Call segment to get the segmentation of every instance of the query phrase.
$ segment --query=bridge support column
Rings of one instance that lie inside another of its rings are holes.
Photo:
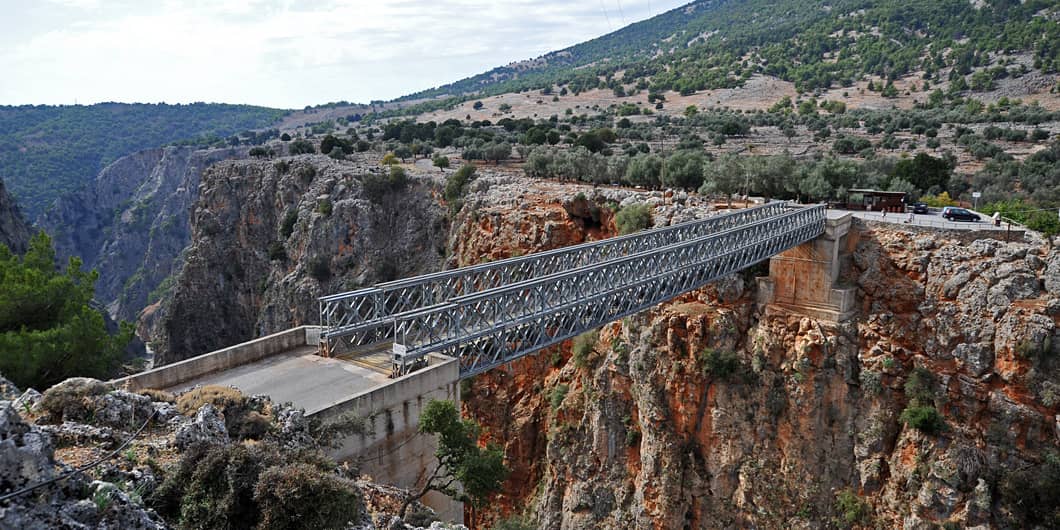
[[[770,259],[770,276],[757,278],[758,286],[758,304],[763,306],[772,304],[820,319],[839,322],[851,318],[855,311],[855,288],[837,285],[841,266],[857,241],[850,229],[853,218],[849,213],[830,212],[826,219],[825,233],[811,241],[777,255]]]
[[[324,422],[342,420],[347,415],[367,419],[366,432],[347,436],[329,455],[336,460],[360,462],[360,472],[373,477],[376,481],[406,489],[421,488],[424,477],[435,466],[437,445],[434,436],[423,435],[418,432],[420,413],[431,399],[452,401],[460,411],[459,360],[431,354],[426,368],[347,398],[308,415]],[[463,504],[437,492],[430,492],[420,501],[435,510],[443,520],[463,523]]]

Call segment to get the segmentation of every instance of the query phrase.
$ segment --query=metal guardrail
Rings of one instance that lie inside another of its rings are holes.
[[[904,213],[892,213],[885,216],[876,212],[854,212],[856,217],[866,220],[873,221],[952,230],[997,232],[1010,230],[1014,228],[1021,230],[1026,229],[1017,222],[1007,218],[1001,218],[1005,223],[1001,226],[994,225],[991,218],[987,216],[979,221],[949,221],[939,216]]]
[[[321,340],[328,352],[347,347],[355,347],[394,339],[394,319],[423,308],[443,304],[453,298],[613,260],[672,244],[690,240],[776,216],[796,207],[784,202],[776,202],[756,207],[726,213],[701,220],[648,230],[628,235],[583,244],[380,284],[372,287],[320,298],[320,322],[326,328]]]
[[[819,236],[825,229],[825,206],[796,208],[716,233],[632,254],[621,258],[490,289],[470,295],[455,297],[447,303],[398,316],[394,320],[394,348],[396,369],[400,371],[430,353],[436,352],[459,358],[461,377],[469,377],[622,317],[635,313],[754,264]]]

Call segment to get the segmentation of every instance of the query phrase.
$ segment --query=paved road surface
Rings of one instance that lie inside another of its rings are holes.
[[[884,214],[880,212],[850,211],[855,217],[866,220],[895,223],[896,224],[911,224],[917,226],[961,230],[1004,230],[1008,228],[1008,224],[1003,222],[1001,227],[993,226],[990,216],[977,212],[983,219],[978,222],[951,222],[941,217],[940,213],[933,212],[928,214],[912,214],[912,219],[910,223],[910,214],[890,213]],[[1023,227],[1013,225],[1012,230],[1024,230]],[[843,210],[830,210],[831,212],[849,213]]]
[[[247,395],[267,395],[276,403],[290,402],[308,413],[325,408],[331,404],[389,381],[385,374],[341,360],[325,358],[315,355],[316,347],[304,346],[297,349],[274,355],[253,363],[198,378],[167,389],[171,392],[180,392],[198,385],[215,385],[236,387]]]

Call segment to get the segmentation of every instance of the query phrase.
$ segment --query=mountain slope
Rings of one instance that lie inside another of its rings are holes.
[[[413,94],[401,99],[498,93],[565,85],[575,92],[599,86],[616,87],[615,74],[623,71],[622,83],[639,82],[639,89],[689,91],[736,86],[757,72],[795,82],[798,88],[810,90],[841,84],[845,86],[866,73],[894,79],[920,70],[929,74],[945,66],[957,66],[961,76],[989,63],[989,53],[1022,51],[1033,53],[1035,68],[1051,74],[1060,66],[1058,3],[1054,0],[984,0],[976,2],[965,0],[841,0],[826,2],[811,0],[701,0],[593,40],[525,62],[516,63],[434,89]]]
[[[0,178],[4,179],[30,219],[35,218],[57,197],[80,188],[113,160],[133,152],[196,137],[216,141],[240,131],[268,126],[288,112],[281,110],[241,105],[195,103],[187,105],[103,103],[89,106],[38,106],[0,107]]]
[[[144,306],[153,302],[165,289],[164,281],[182,266],[180,255],[190,240],[189,215],[198,194],[200,175],[209,167],[219,161],[247,156],[248,148],[201,149],[171,146],[137,152],[121,158],[109,165],[88,185],[55,201],[51,208],[36,221],[37,226],[52,235],[60,258],[80,256],[87,267],[99,270],[100,278],[96,286],[96,296],[116,319],[133,321]]]

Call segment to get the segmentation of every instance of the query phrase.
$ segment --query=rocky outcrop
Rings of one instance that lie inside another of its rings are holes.
[[[382,167],[361,157],[341,162],[324,156],[302,156],[275,160],[231,161],[217,164],[204,174],[192,218],[192,241],[170,296],[159,306],[150,308],[142,326],[155,348],[157,364],[165,364],[295,326],[318,322],[318,297],[392,279],[440,269],[445,254],[446,216],[438,197],[439,182],[414,176],[403,186],[392,185]]]
[[[190,242],[189,212],[197,197],[200,177],[204,170],[218,161],[246,157],[246,148],[200,150],[189,147],[167,147],[142,151],[121,158],[109,165],[85,188],[61,198],[37,221],[37,225],[53,236],[58,254],[64,262],[70,256],[80,257],[87,268],[96,268],[101,275],[96,287],[96,298],[104,304],[111,316],[121,320],[133,321],[145,306],[155,301],[168,284],[167,280],[180,268],[180,254]]]
[[[607,238],[616,235],[615,216],[618,210],[631,204],[642,203],[653,206],[652,221],[655,226],[666,226],[711,215],[714,209],[710,203],[702,197],[681,192],[659,191],[648,192],[617,188],[600,188],[586,185],[564,184],[505,175],[496,175],[486,171],[471,184],[463,207],[454,220],[449,239],[450,259],[448,266],[463,266]]]
[[[858,288],[861,309],[854,321],[841,324],[818,321],[776,307],[755,307],[751,282],[737,277],[601,329],[591,353],[574,359],[568,346],[544,352],[472,379],[461,399],[466,413],[485,424],[488,438],[503,444],[513,473],[489,512],[476,514],[484,522],[512,513],[528,513],[539,528],[705,528],[726,527],[803,528],[838,525],[920,528],[946,524],[970,527],[1011,527],[1055,524],[1053,512],[1028,513],[1024,496],[1042,495],[1019,474],[1033,468],[1035,480],[1060,480],[1048,463],[1060,444],[1056,323],[1060,293],[1049,289],[1060,255],[1049,247],[984,239],[967,243],[938,234],[862,225],[852,264],[843,281]],[[923,420],[936,411],[941,425]]]
[[[10,501],[0,511],[0,527],[33,529],[42,528],[124,528],[163,529],[167,527],[154,512],[145,508],[128,494],[109,482],[86,480],[82,475],[75,474]],[[56,470],[60,463],[55,460],[55,447],[50,433],[24,421],[9,401],[0,401],[0,493],[9,493],[29,487],[41,485],[59,476]],[[59,469],[64,473],[72,470],[67,465]]]
[[[0,180],[0,245],[4,245],[10,250],[16,253],[24,252],[30,237],[30,232],[22,217],[14,198],[7,192],[2,180]]]
[[[176,396],[152,390],[143,395],[113,389],[97,380],[74,377],[48,389],[40,407],[22,407],[0,398],[0,495],[17,494],[0,505],[0,528],[40,529],[53,528],[85,529],[94,528],[161,529],[189,526],[184,507],[197,508],[204,504],[210,509],[198,519],[213,517],[238,522],[235,527],[288,528],[309,518],[298,514],[289,521],[259,521],[274,499],[257,493],[292,471],[316,486],[337,485],[338,489],[305,489],[296,494],[287,483],[281,494],[295,495],[294,509],[331,511],[329,527],[374,530],[466,529],[464,525],[439,524],[433,511],[416,502],[407,521],[394,516],[408,492],[356,478],[356,465],[335,465],[320,452],[333,442],[300,410],[272,403],[264,396],[246,397],[233,390],[224,391],[224,400],[214,401],[199,394]],[[226,430],[224,415],[251,417],[253,409],[268,428],[254,433]],[[240,477],[237,481],[212,482],[214,476]],[[226,497],[209,488],[231,492]],[[184,413],[176,411],[175,399]]]

